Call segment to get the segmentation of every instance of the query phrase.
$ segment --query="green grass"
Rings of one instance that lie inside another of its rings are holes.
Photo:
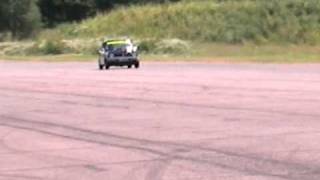
[[[33,42],[17,42],[0,44],[0,56],[4,59],[22,59],[54,61],[70,61],[77,60],[82,61],[95,60],[97,51],[103,37],[112,37],[127,36],[139,43],[145,61],[196,61],[225,62],[292,63],[320,63],[320,0],[314,0],[201,0],[197,1],[185,0],[179,3],[165,4],[152,4],[136,5],[128,7],[119,7],[106,14],[100,14],[95,17],[76,23],[61,25],[54,29],[45,30],[39,34]]]
[[[68,54],[65,54],[61,55],[36,55],[32,56],[16,55],[12,55],[8,56],[4,55],[0,55],[0,59],[6,61],[22,61],[49,62],[75,62],[73,61],[79,62],[83,62],[92,61],[96,59],[96,57],[92,55],[86,55]]]
[[[259,46],[251,44],[243,45],[214,44],[199,44],[197,49],[193,51],[193,56],[198,57],[205,57],[209,58],[225,60],[234,62],[237,61],[244,62],[242,61],[249,62],[274,63],[278,62],[283,63],[291,63],[320,62],[320,46],[300,45],[267,45]]]
[[[106,36],[126,36],[133,37],[140,40],[153,38],[154,39],[169,39],[178,38],[184,40],[201,41],[205,42],[240,43],[252,42],[257,43],[273,43],[316,44],[320,42],[320,0],[228,0],[223,1],[213,0],[200,0],[198,1],[185,1],[177,3],[157,5],[153,4],[130,6],[132,7],[120,7],[108,13],[98,15],[93,18],[85,20],[81,23],[65,24],[53,30],[44,31],[39,38],[58,36],[65,39],[84,38],[100,38]]]
[[[269,45],[259,46],[247,44],[248,45],[232,45],[226,44],[204,43],[196,43],[191,46],[191,51],[187,53],[177,54],[142,54],[141,57],[142,62],[177,62],[181,61],[190,62],[214,62],[237,63],[320,63],[320,46],[296,45]],[[71,61],[85,62],[88,61],[96,61],[98,55],[78,54],[64,54],[62,55],[48,55],[26,56],[21,55],[15,56],[9,56],[1,55],[0,59],[11,60],[36,61],[56,62]]]

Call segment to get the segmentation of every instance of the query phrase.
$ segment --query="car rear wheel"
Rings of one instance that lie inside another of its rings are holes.
[[[105,62],[104,65],[105,63],[105,68],[107,71],[110,67],[110,64],[108,62],[106,58],[104,62]]]
[[[128,65],[129,70],[132,66],[131,63],[130,65]]]

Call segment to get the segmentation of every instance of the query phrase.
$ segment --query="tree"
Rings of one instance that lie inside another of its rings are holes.
[[[95,5],[95,0],[39,0],[39,6],[41,11],[42,17],[43,22],[48,26],[51,27],[57,24],[62,22],[66,22],[79,21],[87,17],[94,15],[95,13],[96,6]]]
[[[116,5],[125,5],[147,3],[159,3],[174,2],[181,1],[179,0],[95,0],[96,6],[98,10],[104,10],[113,8]]]
[[[41,15],[35,0],[1,0],[0,5],[0,9],[1,31],[9,31],[11,32],[13,37],[16,38],[22,38],[30,36],[33,33],[41,27]]]
[[[83,19],[94,15],[98,12],[110,10],[111,9],[118,5],[127,5],[141,3],[157,3],[174,2],[180,0],[39,0],[39,6],[41,11],[42,17],[43,22],[49,27],[53,27],[57,24],[64,22],[68,22],[79,21]]]

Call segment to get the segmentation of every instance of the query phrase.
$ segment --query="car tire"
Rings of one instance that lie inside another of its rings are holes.
[[[104,65],[99,64],[99,70],[103,70]]]
[[[128,65],[129,70],[132,66],[131,63],[130,65]]]
[[[140,66],[140,65],[139,61],[134,64],[134,65],[137,70]]]
[[[107,71],[110,67],[110,66],[106,58],[105,57],[104,63],[105,61],[105,68]]]

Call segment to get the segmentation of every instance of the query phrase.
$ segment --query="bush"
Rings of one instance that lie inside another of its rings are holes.
[[[94,18],[86,20],[79,24],[64,25],[56,29],[64,38],[86,38],[99,37],[107,35],[112,36],[128,36],[140,39],[170,39],[177,38],[187,40],[193,40],[210,42],[237,43],[253,42],[255,43],[278,42],[283,43],[308,43],[313,44],[320,43],[320,1],[315,0],[230,0],[216,0],[212,1],[191,1],[160,5],[153,4],[127,7],[121,7],[106,14],[101,14]],[[149,51],[146,47],[152,47],[153,40],[142,42],[141,46],[145,51]]]
[[[155,39],[146,39],[139,42],[139,50],[144,53],[149,53],[154,52],[155,48],[156,50],[157,44],[156,46],[157,40]]]
[[[55,38],[47,38],[49,39],[45,39],[37,41],[34,45],[27,50],[28,54],[41,54],[46,55],[51,54],[49,55],[57,54],[61,54],[65,53],[69,51],[69,49],[66,45],[62,40],[63,39]]]
[[[66,45],[68,48],[70,52],[78,54],[88,54],[93,55],[98,54],[98,50],[100,47],[100,41],[97,39],[76,39],[72,40],[65,40],[63,41]]]
[[[190,48],[190,46],[188,42],[178,39],[166,39],[162,40],[152,39],[146,39],[148,40],[144,40],[139,43],[139,50],[143,53],[165,54],[174,54],[187,53]]]
[[[31,42],[20,42],[22,41],[16,42],[12,42],[12,41],[10,42],[2,42],[0,46],[0,54],[5,55],[12,55],[14,56],[27,55],[27,50],[31,48],[33,45],[33,43]]]
[[[2,0],[0,3],[0,30],[3,31],[9,31],[11,32],[13,37],[18,39],[28,37],[32,35],[34,35],[34,33],[40,29],[41,25],[41,15],[38,8],[36,0]]]
[[[2,32],[4,33],[0,33],[0,42],[11,41],[12,39],[12,34],[8,32]]]
[[[177,54],[184,53],[188,52],[189,48],[190,48],[188,43],[185,41],[178,39],[166,39],[161,41],[156,44],[155,52],[157,53],[166,54]]]

